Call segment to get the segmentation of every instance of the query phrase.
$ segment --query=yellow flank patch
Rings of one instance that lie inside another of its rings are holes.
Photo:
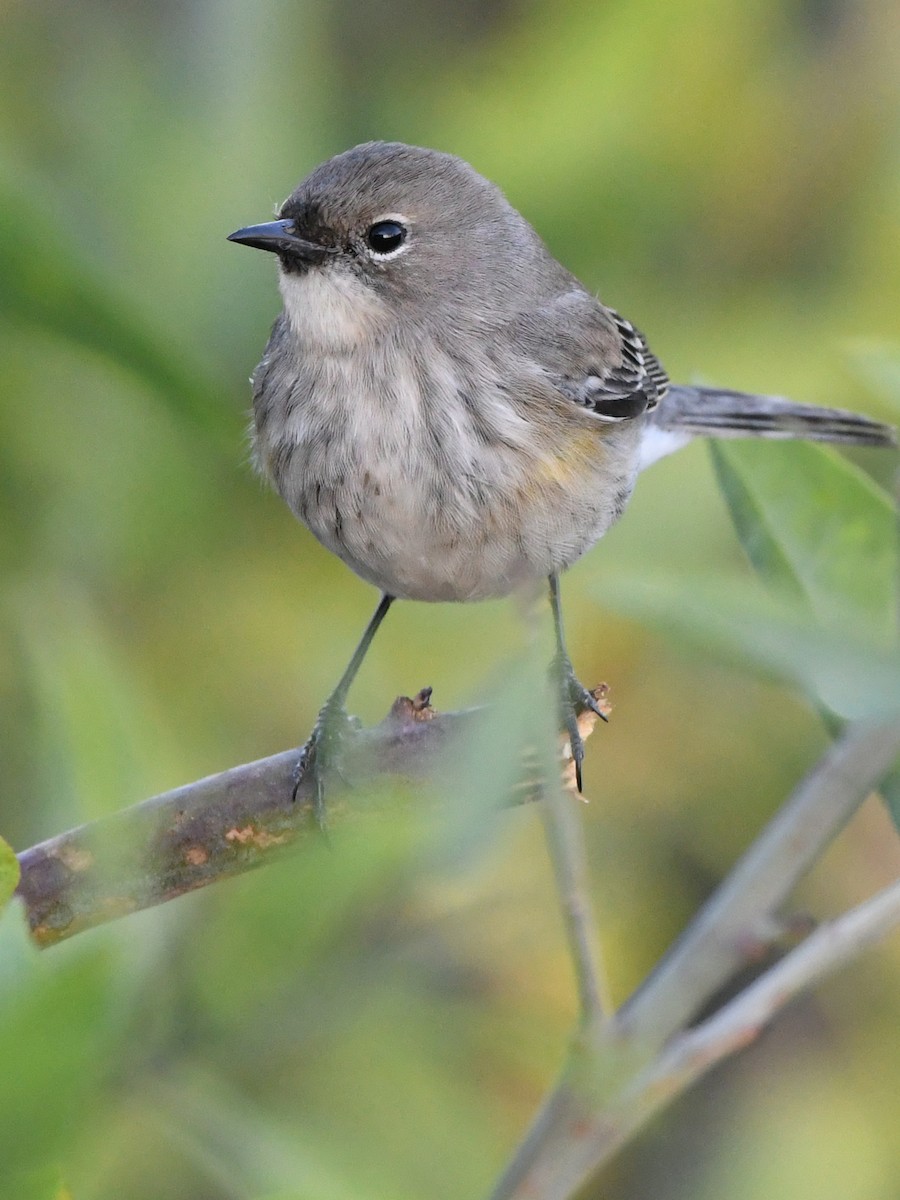
[[[566,438],[564,444],[557,443],[554,453],[530,462],[528,473],[517,489],[520,503],[530,504],[539,503],[542,493],[550,489],[564,493],[576,490],[579,485],[596,477],[598,453],[600,442],[597,432],[591,429]]]
[[[559,446],[554,454],[541,460],[535,464],[534,474],[531,481],[536,485],[545,484],[555,484],[565,486],[577,481],[584,473],[589,463],[595,459],[600,441],[597,430],[589,429],[567,439],[563,445]]]

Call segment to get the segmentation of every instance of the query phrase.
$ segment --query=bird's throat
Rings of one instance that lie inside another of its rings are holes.
[[[292,332],[304,347],[314,351],[334,353],[355,350],[378,333],[389,319],[387,307],[367,284],[353,274],[329,264],[300,273],[281,272],[279,282],[286,317]]]

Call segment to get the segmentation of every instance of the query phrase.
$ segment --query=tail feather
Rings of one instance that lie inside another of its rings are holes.
[[[793,438],[866,446],[888,447],[897,446],[897,434],[894,428],[858,414],[842,410],[795,403],[781,397],[756,395],[712,388],[671,386],[654,411],[647,415],[648,422],[666,434],[691,436]]]

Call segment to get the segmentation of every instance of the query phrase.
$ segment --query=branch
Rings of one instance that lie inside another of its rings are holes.
[[[122,811],[49,839],[19,854],[21,873],[18,893],[24,901],[33,936],[40,946],[50,946],[80,931],[262,865],[319,835],[312,809],[312,782],[302,779],[295,802],[291,801],[292,773],[299,751],[292,750],[234,768],[146,800]],[[399,698],[384,721],[349,742],[342,772],[350,783],[388,775],[423,777],[449,740],[463,735],[479,710],[438,714],[429,706],[430,688],[412,699]],[[342,789],[328,810],[331,823],[338,825],[373,805],[372,795],[365,790]]]

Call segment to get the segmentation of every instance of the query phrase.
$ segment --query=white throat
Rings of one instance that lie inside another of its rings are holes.
[[[362,281],[348,271],[343,271],[333,265],[324,269],[314,268],[304,273],[280,272],[279,284],[289,325],[299,340],[308,346],[330,351],[349,350],[371,337],[387,320],[388,310],[383,301]]]

